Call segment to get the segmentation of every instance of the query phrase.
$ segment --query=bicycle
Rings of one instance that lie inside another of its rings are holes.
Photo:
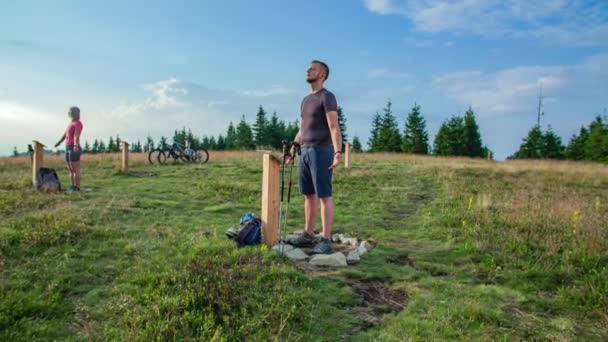
[[[169,158],[173,158],[174,163],[179,161],[190,162],[199,164],[203,164],[207,162],[209,158],[209,154],[207,150],[203,148],[199,149],[198,151],[191,148],[187,140],[185,146],[175,142],[167,148],[157,148],[150,151],[148,155],[148,160],[151,165],[155,158],[160,165],[165,164]]]

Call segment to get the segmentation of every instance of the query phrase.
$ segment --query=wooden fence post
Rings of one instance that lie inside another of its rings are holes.
[[[35,140],[32,142],[34,143],[32,163],[32,183],[36,189],[38,187],[37,180],[39,171],[43,166],[43,155],[44,151],[43,150],[45,146],[41,143]]]
[[[345,163],[345,167],[346,169],[350,168],[350,158],[351,144],[346,144],[345,147],[345,157],[344,161]]]
[[[275,245],[278,241],[277,235],[279,220],[279,179],[280,161],[271,154],[265,153],[263,156],[263,177],[262,182],[261,217],[263,233],[264,244],[270,247]]]
[[[489,150],[487,153],[487,158],[488,160],[492,160],[492,154]]]
[[[122,162],[121,171],[126,174],[128,173],[128,160],[129,148],[129,144],[126,142],[122,141],[121,146],[122,144]]]

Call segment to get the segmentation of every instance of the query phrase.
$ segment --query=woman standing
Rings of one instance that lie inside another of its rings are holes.
[[[77,107],[71,107],[68,114],[71,120],[66,129],[64,134],[54,147],[58,147],[66,139],[66,161],[70,176],[71,184],[67,192],[71,192],[80,190],[80,158],[81,154],[80,137],[83,127],[83,126],[80,120],[80,109]]]

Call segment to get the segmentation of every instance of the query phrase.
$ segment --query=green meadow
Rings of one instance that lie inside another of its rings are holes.
[[[514,161],[498,162],[460,158],[415,157],[402,154],[354,154],[351,169],[339,168],[334,174],[336,213],[334,232],[351,234],[378,244],[357,265],[339,269],[314,269],[293,263],[262,246],[239,248],[223,234],[230,227],[237,227],[241,215],[248,212],[260,213],[262,168],[262,155],[254,152],[211,152],[207,165],[177,164],[150,166],[143,155],[132,155],[129,176],[119,173],[119,154],[84,155],[82,185],[86,192],[46,194],[31,191],[31,166],[28,158],[0,158],[0,341],[68,340],[73,341],[232,341],[236,340],[319,341],[496,340],[563,340],[606,341],[608,334],[608,165],[543,161]],[[296,194],[291,202],[288,226],[290,230],[303,229],[303,198]],[[56,169],[64,185],[69,181],[61,156],[46,157],[45,164]]]

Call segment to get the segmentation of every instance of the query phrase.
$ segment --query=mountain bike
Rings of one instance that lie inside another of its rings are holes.
[[[148,155],[148,160],[150,164],[153,164],[155,159],[160,164],[166,164],[167,160],[171,158],[174,163],[179,161],[203,164],[207,162],[209,158],[209,154],[207,150],[203,148],[196,150],[191,148],[187,141],[185,146],[173,141],[173,144],[163,148],[157,148],[150,151]]]

